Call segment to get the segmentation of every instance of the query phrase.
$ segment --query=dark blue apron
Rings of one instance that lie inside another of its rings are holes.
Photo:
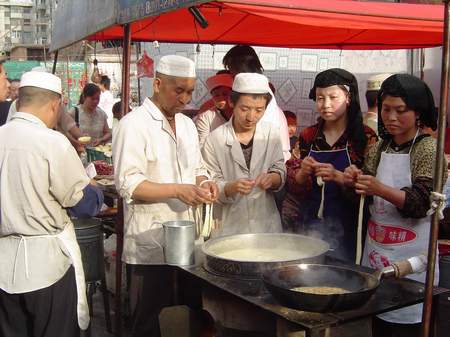
[[[356,225],[357,213],[354,204],[346,198],[340,186],[334,182],[325,182],[323,218],[318,219],[318,211],[321,203],[322,191],[322,187],[318,185],[315,177],[313,177],[312,191],[302,202],[300,208],[300,228],[302,233],[320,238],[326,241],[330,244],[330,248],[334,251],[333,256],[342,260],[354,262],[355,257],[356,237]],[[334,168],[342,172],[351,164],[347,147],[341,150],[319,151],[310,150],[309,156],[313,157],[317,162],[333,164]]]

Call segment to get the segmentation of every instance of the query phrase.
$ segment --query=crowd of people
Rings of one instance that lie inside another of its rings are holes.
[[[119,123],[117,135],[113,140],[116,186],[125,200],[126,225],[124,259],[135,270],[131,276],[132,294],[157,294],[161,301],[153,302],[143,296],[134,296],[134,335],[158,335],[158,320],[144,320],[150,311],[158,313],[166,303],[161,297],[165,294],[149,280],[164,273],[163,267],[155,268],[152,264],[162,257],[162,234],[159,222],[176,219],[193,219],[190,207],[214,202],[216,225],[212,232],[213,237],[233,234],[288,231],[322,238],[330,244],[334,256],[348,263],[355,263],[360,196],[365,198],[364,216],[365,246],[362,263],[373,268],[380,268],[407,258],[416,274],[410,277],[424,282],[426,259],[423,254],[428,244],[428,231],[430,220],[427,213],[432,185],[435,141],[423,128],[436,129],[436,109],[430,90],[424,82],[410,75],[398,74],[377,78],[369,91],[375,91],[378,125],[376,130],[365,124],[359,101],[358,85],[355,76],[344,69],[330,69],[317,74],[310,95],[320,116],[317,123],[301,131],[298,137],[293,131],[292,114],[280,111],[255,53],[248,46],[235,46],[224,57],[225,70],[207,80],[212,100],[194,120],[198,133],[190,120],[178,113],[190,101],[195,81],[195,65],[190,60],[176,56],[166,56],[161,59],[155,75],[154,96],[145,100],[143,106],[130,113]],[[421,318],[421,306],[417,305],[379,316],[374,325],[375,336],[404,336],[418,335]]]
[[[69,215],[88,216],[96,213],[102,202],[101,191],[88,179],[76,154],[85,151],[80,137],[88,135],[92,146],[112,141],[116,189],[124,201],[124,248],[122,258],[129,268],[132,336],[160,336],[158,315],[162,308],[172,304],[171,271],[164,263],[162,222],[177,220],[197,220],[195,210],[206,204],[214,204],[215,225],[211,237],[248,233],[291,232],[321,238],[329,243],[334,257],[350,264],[357,263],[357,228],[362,225],[365,233],[362,265],[380,269],[401,260],[408,260],[414,273],[411,278],[424,282],[430,220],[427,214],[432,186],[436,143],[423,128],[437,129],[437,115],[433,95],[425,82],[408,74],[383,74],[371,79],[366,95],[370,109],[364,117],[361,110],[357,79],[348,70],[335,68],[318,73],[309,94],[319,116],[317,122],[298,133],[295,113],[279,109],[272,88],[255,51],[249,46],[238,45],[230,49],[223,59],[224,69],[206,81],[211,98],[193,120],[181,113],[192,97],[196,81],[195,62],[179,55],[163,55],[156,67],[152,96],[144,99],[143,104],[121,118],[121,103],[112,104],[108,79],[103,76],[99,85],[87,83],[78,105],[66,112],[61,104],[61,81],[55,76],[37,69],[24,74],[18,86],[18,96],[11,104],[7,125],[0,128],[0,246],[2,250],[0,284],[0,336],[30,336],[8,317],[12,315],[33,321],[36,332],[67,331],[64,336],[77,336],[76,327],[66,322],[77,317],[80,327],[86,326],[84,299],[76,296],[80,272]],[[416,305],[377,316],[374,326],[374,336],[419,336],[422,306]],[[5,101],[9,85],[4,69],[0,67],[0,101]],[[46,310],[30,315],[29,306],[36,308],[44,302]],[[58,296],[72,292],[63,309]],[[62,130],[66,138],[51,128]],[[362,211],[364,222],[357,221]],[[69,230],[69,238],[60,238]],[[50,324],[42,324],[50,316]]]

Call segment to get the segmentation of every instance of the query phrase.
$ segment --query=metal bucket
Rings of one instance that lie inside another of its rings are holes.
[[[180,265],[182,266],[193,265],[195,261],[194,257],[195,241],[195,223],[191,221],[170,221],[162,224],[164,229],[164,254],[166,263],[172,265]]]

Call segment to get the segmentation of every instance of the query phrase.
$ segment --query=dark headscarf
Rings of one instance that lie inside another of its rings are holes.
[[[337,68],[332,68],[319,73],[314,80],[314,84],[309,93],[309,98],[316,101],[316,89],[329,87],[335,85],[341,86],[344,85],[349,87],[350,99],[350,103],[347,112],[347,131],[349,139],[353,144],[355,148],[358,152],[363,153],[367,143],[367,139],[365,133],[359,99],[359,94],[357,80],[353,74],[343,69]]]
[[[405,103],[408,108],[416,112],[421,125],[429,127],[433,130],[436,130],[437,126],[437,118],[438,114],[435,105],[433,96],[431,91],[425,82],[414,76],[407,74],[396,74],[387,78],[382,84],[377,96],[378,112],[378,124],[379,136],[384,139],[390,139],[391,137],[385,127],[381,117],[382,101],[386,96],[400,97]]]

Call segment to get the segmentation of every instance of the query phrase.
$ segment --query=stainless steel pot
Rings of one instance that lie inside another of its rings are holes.
[[[201,247],[205,255],[204,266],[206,270],[212,273],[228,277],[235,277],[245,279],[255,279],[260,277],[261,273],[267,270],[289,264],[298,263],[323,263],[325,254],[329,249],[329,244],[322,240],[297,234],[279,233],[260,233],[256,234],[242,234],[217,238],[208,241]],[[244,253],[242,256],[240,258],[240,252]]]

